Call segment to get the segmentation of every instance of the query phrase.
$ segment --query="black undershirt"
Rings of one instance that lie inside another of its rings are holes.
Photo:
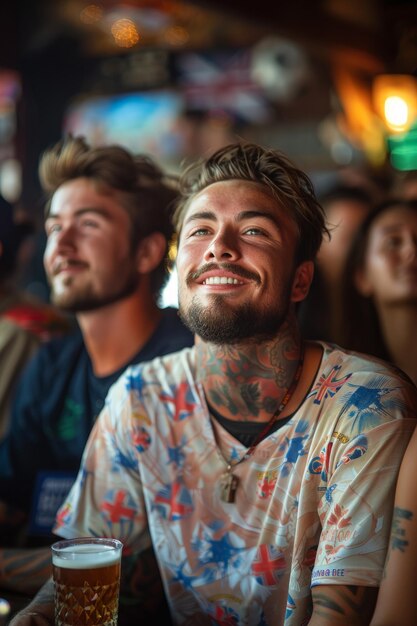
[[[224,417],[215,410],[212,406],[207,403],[210,413],[222,427],[241,443],[248,448],[254,443],[259,435],[265,427],[266,423],[264,422],[244,421],[235,421]],[[266,437],[288,423],[292,416],[292,415],[291,415],[283,419],[278,419],[267,433]]]

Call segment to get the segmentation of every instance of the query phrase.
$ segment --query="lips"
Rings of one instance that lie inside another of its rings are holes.
[[[197,282],[197,283],[205,285],[242,285],[249,281],[259,284],[260,283],[260,279],[258,275],[248,270],[237,265],[226,263],[220,265],[211,263],[205,265],[195,272],[190,273],[187,278],[187,283]]]
[[[74,269],[78,269],[86,267],[86,263],[79,261],[71,259],[67,259],[59,261],[54,265],[53,270],[53,275],[55,276],[61,273],[73,270]]]

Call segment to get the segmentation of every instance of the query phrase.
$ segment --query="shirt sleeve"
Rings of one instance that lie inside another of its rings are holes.
[[[327,584],[378,586],[382,576],[390,530],[396,481],[402,457],[415,425],[415,420],[405,418],[391,420],[357,434],[347,441],[343,440],[341,428],[334,439],[327,444],[328,477],[327,486],[319,507],[322,530],[315,563],[312,574],[312,585]]]
[[[134,412],[131,405],[131,396],[134,392],[129,386],[129,375],[127,371],[110,390],[103,409],[98,418],[87,442],[77,479],[66,500],[58,512],[54,529],[54,533],[65,538],[84,536],[116,537],[124,543],[125,551],[141,551],[151,545],[148,529],[143,492],[134,441]]]

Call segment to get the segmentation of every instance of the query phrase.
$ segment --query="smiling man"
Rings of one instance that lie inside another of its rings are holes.
[[[275,336],[287,316],[295,270],[293,259],[297,241],[297,225],[289,215],[277,215],[271,198],[266,193],[260,194],[257,184],[249,182],[224,181],[199,194],[193,204],[195,210],[186,217],[178,262],[178,271],[182,279],[179,296],[181,314],[189,327],[207,342],[227,343],[262,337],[267,340]],[[301,300],[307,292],[312,272],[312,263],[305,263],[296,274],[301,288],[295,296],[295,301]],[[205,210],[205,206],[218,206],[218,212]],[[248,210],[241,210],[242,206],[255,207]]]
[[[401,457],[415,425],[416,391],[404,377],[384,364],[321,342],[303,342],[297,323],[295,307],[307,295],[313,272],[313,262],[326,226],[309,179],[278,152],[248,143],[226,147],[188,169],[182,177],[182,197],[175,214],[179,238],[177,263],[181,317],[197,337],[195,347],[130,369],[113,388],[87,445],[79,477],[58,517],[55,533],[67,538],[88,534],[120,537],[130,551],[154,549],[174,625],[234,624],[284,626],[355,626],[369,624],[383,568],[391,520],[393,491]],[[52,616],[52,586],[51,582],[12,625],[43,624]]]
[[[158,302],[160,292],[168,276],[167,257],[169,242],[173,234],[172,209],[178,194],[178,182],[168,177],[148,156],[134,155],[117,146],[92,148],[81,138],[70,137],[45,152],[40,163],[40,177],[47,198],[45,221],[47,240],[44,261],[53,303],[62,310],[75,314],[79,326],[76,332],[42,347],[24,373],[13,401],[9,433],[0,445],[0,523],[2,546],[26,546],[21,539],[22,527],[33,546],[49,542],[55,512],[42,504],[59,504],[77,473],[85,443],[109,389],[128,365],[151,359],[193,344],[193,335],[183,326],[176,309],[159,309]],[[26,574],[34,554],[29,552],[27,562],[22,555],[0,551],[0,585],[35,588],[44,575],[39,560],[36,571]],[[13,533],[19,539],[6,543],[6,536]],[[49,548],[46,552],[47,575],[49,575]],[[23,522],[16,525],[16,516]]]

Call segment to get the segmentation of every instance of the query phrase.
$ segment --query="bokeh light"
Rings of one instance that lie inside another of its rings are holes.
[[[386,121],[389,126],[395,129],[404,129],[409,122],[409,108],[407,102],[402,98],[398,96],[390,96],[385,101],[384,110]]]
[[[111,28],[111,32],[114,38],[116,44],[121,47],[129,48],[135,46],[139,41],[140,37],[137,29],[135,23],[131,20],[126,18],[122,18],[115,21]]]
[[[81,11],[80,15],[80,19],[83,23],[88,24],[92,24],[96,23],[102,19],[103,15],[103,11],[101,7],[95,4],[89,4]]]

